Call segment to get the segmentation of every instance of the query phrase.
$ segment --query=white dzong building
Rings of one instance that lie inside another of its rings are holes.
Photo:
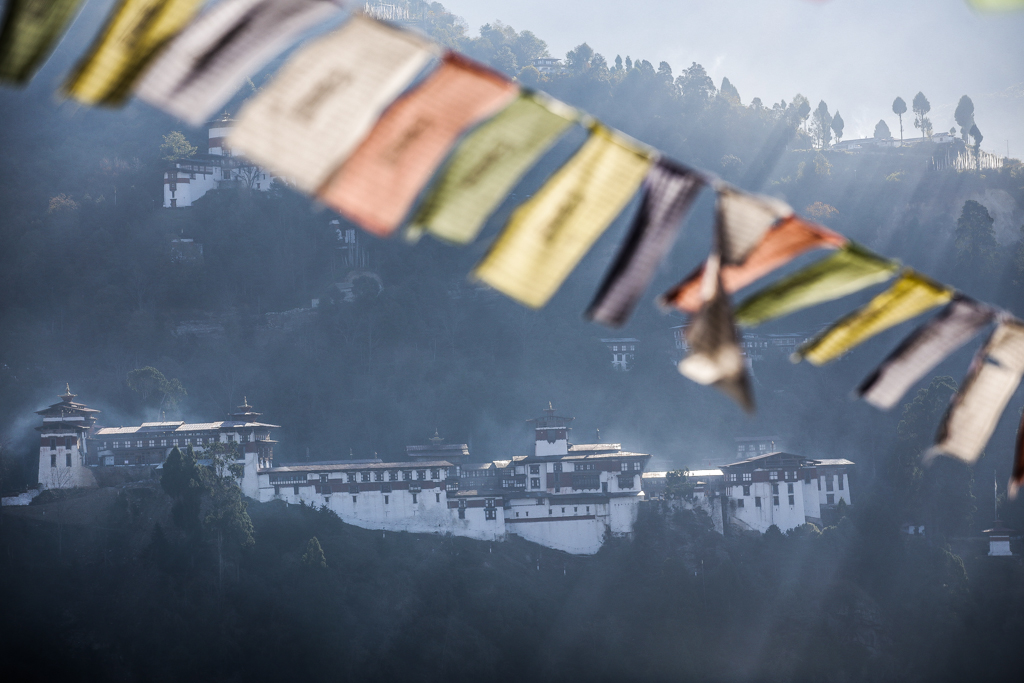
[[[38,480],[42,489],[88,487],[96,486],[96,481],[85,460],[90,454],[89,435],[96,421],[98,411],[75,401],[76,396],[66,384],[66,393],[60,396],[61,401],[37,412],[43,419],[43,424],[36,428],[40,433],[41,438],[38,467]]]
[[[731,525],[738,528],[763,532],[773,525],[785,532],[809,522],[820,525],[822,521],[822,510],[837,507],[841,502],[852,505],[849,475],[855,463],[845,459],[812,459],[784,452],[775,452],[748,458],[722,467],[722,486],[728,502],[727,514]]]
[[[275,178],[264,169],[234,154],[226,142],[234,121],[226,114],[209,125],[207,153],[174,162],[174,168],[165,171],[163,181],[164,193],[163,208],[182,208],[189,207],[211,190],[233,187],[246,187],[252,190],[265,192],[270,190]]]
[[[370,529],[449,534],[499,542],[511,533],[544,546],[576,554],[596,554],[607,538],[631,535],[642,499],[641,476],[651,455],[623,451],[619,444],[571,444],[568,438],[570,418],[557,416],[551,407],[534,422],[535,441],[533,454],[486,462],[457,464],[470,455],[464,444],[442,447],[438,438],[429,447],[410,449],[407,462],[341,461],[258,468],[247,458],[242,485],[244,494],[260,502],[282,501],[330,508],[346,523]]]

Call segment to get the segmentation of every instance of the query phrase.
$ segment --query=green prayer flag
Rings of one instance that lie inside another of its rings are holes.
[[[840,298],[891,278],[899,268],[898,262],[884,259],[851,242],[832,255],[782,279],[749,297],[741,303],[735,314],[736,323],[746,326],[755,326],[769,320],[818,304]]]
[[[82,0],[8,0],[5,10],[2,31],[0,35],[0,80],[18,83],[27,82],[39,67],[43,64],[79,9]]]
[[[470,243],[476,237],[488,217],[504,199],[529,168],[546,152],[577,118],[577,112],[568,106],[538,94],[525,93],[501,112],[469,134],[457,148],[412,221],[407,233],[408,239],[418,239],[425,231],[447,241],[460,244]]]

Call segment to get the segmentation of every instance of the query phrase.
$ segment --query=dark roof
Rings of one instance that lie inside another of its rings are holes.
[[[722,467],[734,467],[748,465],[767,467],[783,467],[802,466],[810,460],[806,457],[779,451],[751,457],[743,460],[725,465]]]

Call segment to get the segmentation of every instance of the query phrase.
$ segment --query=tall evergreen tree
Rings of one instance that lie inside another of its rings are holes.
[[[889,128],[884,120],[879,120],[874,129],[873,138],[881,140],[890,139],[892,136]]]
[[[926,116],[930,111],[930,103],[923,92],[919,92],[913,99],[912,105],[915,116],[915,127],[919,129],[923,137],[930,137],[932,132],[932,125],[930,119]]]
[[[897,97],[893,102],[892,107],[893,112],[898,115],[900,124],[900,139],[902,145],[903,136],[902,115],[908,110],[905,102],[901,97]]]
[[[841,139],[843,134],[844,122],[838,110],[832,119],[831,128],[835,135],[838,143]]]
[[[969,96],[965,95],[960,98],[954,113],[955,122],[960,126],[960,130],[963,141],[967,142],[970,131],[974,124],[974,107],[973,102]]]

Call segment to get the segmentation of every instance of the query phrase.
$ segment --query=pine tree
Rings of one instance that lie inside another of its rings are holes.
[[[308,567],[315,568],[326,569],[327,567],[325,556],[320,543],[315,536],[308,541],[306,551],[302,557],[303,564]]]

